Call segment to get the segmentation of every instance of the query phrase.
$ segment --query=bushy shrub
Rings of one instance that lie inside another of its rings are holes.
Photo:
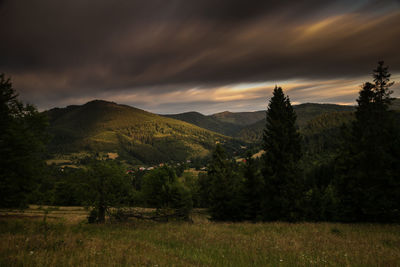
[[[164,167],[156,169],[150,172],[143,177],[142,193],[144,199],[148,206],[156,208],[160,210],[165,210],[172,209],[175,213],[167,216],[177,218],[188,219],[192,206],[192,200],[190,192],[177,180],[177,176],[172,168],[165,166]]]

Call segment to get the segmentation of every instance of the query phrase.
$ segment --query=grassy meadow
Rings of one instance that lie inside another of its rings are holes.
[[[46,207],[47,215],[43,207],[31,206],[28,210],[22,211],[1,210],[0,215],[0,266],[400,266],[400,225],[358,224],[312,223],[299,223],[293,224],[280,222],[268,223],[216,223],[208,221],[205,214],[195,210],[193,217],[193,223],[179,222],[160,223],[134,220],[123,223],[115,223],[109,222],[103,225],[90,225],[86,223],[86,211],[80,207]]]

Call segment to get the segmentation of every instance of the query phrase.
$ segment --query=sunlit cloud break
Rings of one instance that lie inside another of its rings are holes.
[[[364,76],[354,79],[307,80],[304,79],[272,82],[243,83],[207,88],[191,88],[175,90],[153,91],[149,88],[144,88],[141,90],[125,90],[108,92],[82,97],[76,97],[66,98],[59,104],[62,106],[73,104],[83,104],[94,99],[102,99],[119,103],[133,106],[157,113],[167,114],[183,112],[196,111],[206,114],[210,114],[226,110],[237,112],[242,111],[254,111],[266,109],[270,96],[275,85],[281,86],[289,96],[293,104],[310,103],[332,103],[346,105],[355,105],[358,93],[363,83],[371,80],[371,77]],[[394,75],[392,80],[396,81],[394,88],[394,96],[400,97],[400,75]],[[45,108],[51,108],[51,106]]]

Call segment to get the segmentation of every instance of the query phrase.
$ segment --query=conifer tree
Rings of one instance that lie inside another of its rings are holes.
[[[248,153],[247,155],[243,173],[244,178],[243,187],[243,191],[244,219],[247,220],[256,221],[260,219],[261,211],[261,203],[263,195],[263,189],[264,185],[262,177],[256,160],[251,157],[251,153]]]
[[[24,104],[18,99],[18,95],[15,91],[13,87],[10,79],[6,79],[4,74],[0,74],[0,207],[23,207],[27,205],[28,198],[29,194],[33,191],[37,181],[43,173],[44,167],[44,161],[43,159],[46,141],[48,137],[46,133],[47,119],[43,113],[39,113],[35,107],[28,104]]]
[[[265,152],[264,161],[265,166],[263,172],[265,187],[265,195],[262,210],[264,220],[281,220],[292,221],[301,219],[300,209],[302,194],[302,174],[298,164],[302,154],[301,149],[301,139],[296,127],[296,115],[291,105],[289,97],[285,96],[281,87],[275,87],[273,94],[268,107],[266,119],[266,126],[263,137],[263,144]]]
[[[337,186],[340,202],[340,209],[339,220],[350,221],[372,221],[391,222],[400,220],[400,181],[399,177],[400,165],[400,133],[393,114],[389,109],[392,82],[389,82],[390,76],[388,67],[384,67],[383,62],[379,62],[373,73],[374,84],[368,82],[364,84],[357,100],[358,104],[356,112],[356,118],[352,125],[347,138],[337,160]]]
[[[210,184],[210,197],[209,210],[212,220],[223,221],[237,221],[242,219],[242,214],[240,194],[240,183],[238,176],[233,170],[232,163],[226,157],[225,151],[219,143],[217,145],[213,153],[211,162],[208,167],[208,173]]]

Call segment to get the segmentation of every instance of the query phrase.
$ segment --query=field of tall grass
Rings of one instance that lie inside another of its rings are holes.
[[[122,223],[109,222],[103,225],[91,225],[86,223],[86,211],[79,207],[54,207],[50,209],[34,206],[24,211],[0,211],[0,266],[400,266],[400,225],[358,224],[314,223],[219,223],[209,222],[204,214],[197,213],[193,215],[193,223],[181,222],[160,223],[134,220]]]

